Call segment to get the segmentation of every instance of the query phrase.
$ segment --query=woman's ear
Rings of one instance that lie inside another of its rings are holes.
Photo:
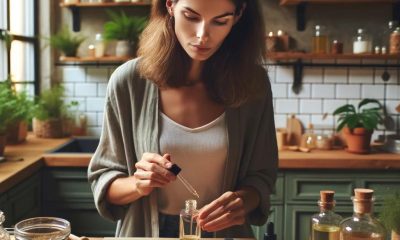
[[[241,8],[238,12],[239,13],[235,14],[234,23],[235,24],[238,22],[243,14],[244,10],[245,10],[247,5],[245,4],[247,3],[243,3],[242,7]]]
[[[171,17],[172,15],[173,17],[173,4],[172,0],[167,0],[166,2],[166,6],[167,10]]]

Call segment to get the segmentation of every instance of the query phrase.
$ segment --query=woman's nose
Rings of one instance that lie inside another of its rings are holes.
[[[199,40],[201,44],[203,44],[208,41],[209,37],[209,35],[206,23],[205,22],[201,22],[203,23],[199,24],[196,34],[196,36]]]

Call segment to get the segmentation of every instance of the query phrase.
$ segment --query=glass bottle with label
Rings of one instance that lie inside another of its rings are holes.
[[[320,199],[318,202],[320,209],[320,213],[314,214],[311,218],[311,233],[310,240],[340,240],[340,224],[342,217],[334,212],[335,201],[334,200],[334,191],[326,190],[322,190],[324,191],[320,191]]]
[[[323,26],[319,25],[316,25],[315,28],[312,44],[312,48],[313,48],[312,52],[314,53],[318,53],[323,54],[327,53],[328,47],[328,38],[324,30],[325,30]]]
[[[185,208],[181,210],[180,215],[179,239],[184,240],[193,240],[200,239],[201,235],[201,231],[200,227],[197,222],[197,216],[198,212],[197,207],[197,201],[192,199],[185,201]]]
[[[357,30],[357,34],[353,39],[353,52],[354,54],[371,53],[372,46],[372,42],[370,37],[365,31],[365,30],[360,28],[360,29]]]
[[[10,240],[10,236],[8,232],[3,228],[2,224],[3,224],[5,220],[5,216],[3,212],[0,209],[0,239],[3,240]]]
[[[382,224],[373,216],[373,204],[374,200],[373,195],[373,190],[369,189],[364,189],[358,188],[354,190],[355,195],[356,196],[352,197],[354,210],[353,216],[346,219],[341,222],[340,227],[340,231],[341,240],[386,240],[385,235],[386,231]]]

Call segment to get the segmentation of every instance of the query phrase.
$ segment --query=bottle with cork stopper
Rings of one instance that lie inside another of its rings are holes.
[[[357,188],[354,191],[354,197],[352,197],[353,202],[354,212],[352,217],[347,218],[341,222],[340,226],[341,232],[340,231],[341,240],[382,240],[386,239],[385,235],[386,231],[382,224],[373,216],[373,205],[374,199],[373,194],[373,190],[369,189]]]
[[[310,240],[340,240],[340,222],[342,221],[342,217],[334,212],[335,203],[334,196],[335,192],[330,190],[321,190],[320,193],[320,200],[317,202],[320,208],[320,212],[315,214],[311,217],[311,233]]]

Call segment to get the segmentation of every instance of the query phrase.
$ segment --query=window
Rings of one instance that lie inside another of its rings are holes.
[[[3,41],[0,41],[0,80],[4,80],[10,75],[17,90],[26,90],[30,96],[38,93],[39,73],[38,45],[37,8],[37,0],[0,0],[0,32]],[[7,48],[7,41],[4,41],[8,34],[12,39],[10,49]]]

